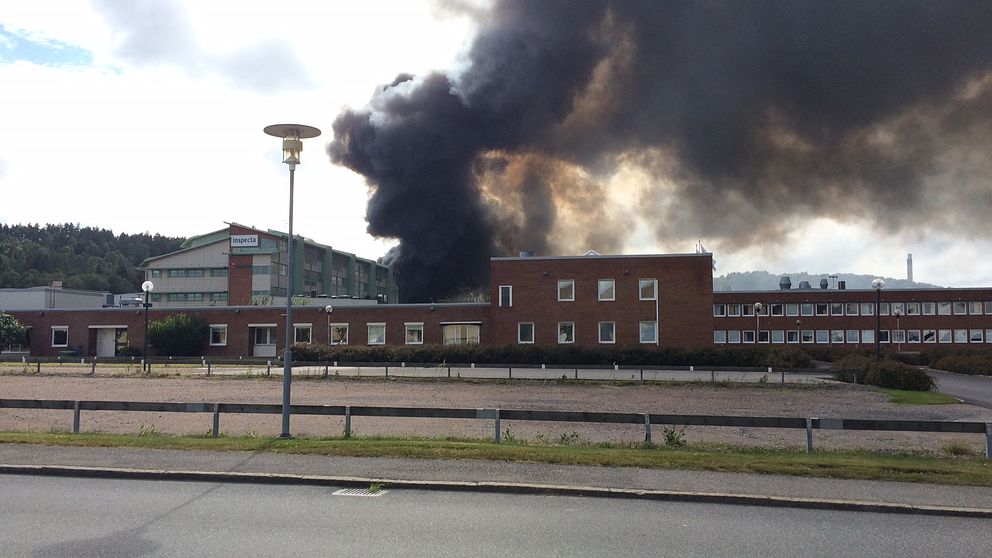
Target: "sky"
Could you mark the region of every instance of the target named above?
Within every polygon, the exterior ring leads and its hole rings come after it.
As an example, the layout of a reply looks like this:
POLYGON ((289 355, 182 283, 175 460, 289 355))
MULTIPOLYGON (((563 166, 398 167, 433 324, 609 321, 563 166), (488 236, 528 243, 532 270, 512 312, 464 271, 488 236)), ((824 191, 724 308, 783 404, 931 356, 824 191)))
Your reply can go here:
MULTIPOLYGON (((280 141, 261 132, 269 124, 293 122, 319 127, 324 135, 306 141, 296 176, 294 230, 316 241, 372 259, 385 254, 397 241, 366 234, 365 211, 370 192, 362 176, 332 163, 325 150, 333 138, 331 125, 344 108, 363 109, 378 88, 402 73, 456 72, 478 29, 466 10, 453 10, 445 4, 404 0, 254 2, 250 1, 34 0, 27 2, 3 1, 0 17, 0 223, 76 223, 126 233, 146 232, 188 237, 224 228, 226 222, 285 231, 288 224, 288 171, 281 162, 280 141)), ((906 273, 906 253, 913 253, 915 280, 946 286, 992 286, 992 240, 980 232, 962 235, 959 227, 893 230, 866 218, 827 216, 791 220, 779 237, 750 245, 711 239, 660 239, 624 193, 651 178, 624 168, 605 180, 611 193, 603 202, 615 213, 633 215, 620 253, 692 252, 697 240, 715 253, 718 274, 739 271, 859 273, 902 278, 906 273)), ((947 219, 954 219, 952 202, 947 219)), ((763 216, 753 215, 757 227, 763 216)))

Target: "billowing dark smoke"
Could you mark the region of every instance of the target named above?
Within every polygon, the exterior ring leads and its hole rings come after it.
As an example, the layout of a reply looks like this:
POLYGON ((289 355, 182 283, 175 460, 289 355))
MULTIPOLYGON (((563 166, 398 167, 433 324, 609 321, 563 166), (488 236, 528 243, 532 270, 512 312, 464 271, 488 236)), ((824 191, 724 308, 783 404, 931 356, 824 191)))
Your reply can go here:
POLYGON ((546 253, 593 248, 604 252, 622 248, 635 217, 649 223, 658 239, 705 237, 726 248, 760 242, 784 231, 794 219, 818 216, 872 223, 892 231, 950 226, 976 234, 991 233, 990 155, 992 143, 992 1, 899 0, 705 2, 500 0, 479 19, 479 31, 460 73, 401 76, 377 92, 367 108, 342 112, 335 122, 331 158, 365 176, 372 191, 367 214, 370 234, 401 240, 389 257, 400 272, 405 300, 438 298, 486 283, 489 257, 531 248, 546 253), (607 208, 621 187, 637 216, 607 208), (649 179, 617 186, 623 170, 636 169, 649 179))

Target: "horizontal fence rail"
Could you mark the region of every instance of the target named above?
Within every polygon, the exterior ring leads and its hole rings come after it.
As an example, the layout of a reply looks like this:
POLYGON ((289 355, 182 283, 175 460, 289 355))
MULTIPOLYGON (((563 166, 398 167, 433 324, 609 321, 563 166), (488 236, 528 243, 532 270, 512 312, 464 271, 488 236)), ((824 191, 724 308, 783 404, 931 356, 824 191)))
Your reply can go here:
MULTIPOLYGON (((625 413, 467 408, 394 407, 323 405, 291 405, 291 414, 303 415, 345 416, 345 436, 350 436, 351 417, 437 418, 495 420, 495 441, 501 442, 500 420, 556 422, 630 424, 644 424, 646 442, 651 443, 651 425, 805 429, 807 434, 807 452, 813 449, 812 430, 886 431, 909 432, 972 433, 986 434, 986 457, 992 457, 992 423, 961 421, 849 419, 835 418, 699 415, 681 415, 650 413, 625 413)), ((220 414, 280 414, 283 406, 276 404, 120 401, 0 399, 0 409, 73 410, 73 433, 79 433, 81 411, 161 412, 166 413, 213 413, 212 436, 218 437, 220 414)))

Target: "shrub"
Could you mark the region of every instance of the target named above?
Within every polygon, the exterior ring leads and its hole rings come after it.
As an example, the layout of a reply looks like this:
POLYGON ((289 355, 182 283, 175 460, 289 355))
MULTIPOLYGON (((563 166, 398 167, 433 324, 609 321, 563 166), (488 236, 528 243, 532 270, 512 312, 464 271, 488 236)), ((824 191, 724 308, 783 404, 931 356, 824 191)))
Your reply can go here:
POLYGON ((864 378, 864 383, 881 387, 894 389, 921 391, 931 391, 935 386, 933 381, 923 370, 892 360, 883 360, 876 362, 871 362, 865 367, 864 378))
POLYGON ((958 354, 945 356, 933 362, 932 367, 942 370, 972 375, 992 375, 992 355, 983 352, 975 354, 958 354))
POLYGON ((26 335, 26 328, 17 320, 12 316, 8 314, 0 312, 0 351, 14 345, 24 344, 26 335))
POLYGON ((196 356, 201 355, 209 337, 209 326, 203 318, 185 314, 169 315, 164 319, 153 322, 149 325, 148 332, 149 340, 158 356, 196 356))

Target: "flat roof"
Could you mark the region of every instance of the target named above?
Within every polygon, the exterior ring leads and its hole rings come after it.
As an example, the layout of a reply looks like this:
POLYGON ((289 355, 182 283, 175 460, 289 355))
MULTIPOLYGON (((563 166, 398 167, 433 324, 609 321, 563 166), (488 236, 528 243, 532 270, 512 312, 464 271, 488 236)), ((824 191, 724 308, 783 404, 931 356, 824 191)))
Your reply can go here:
POLYGON ((490 261, 543 260, 576 260, 599 259, 637 259, 660 258, 702 257, 712 257, 713 253, 675 253, 673 254, 645 254, 623 255, 606 255, 598 254, 571 256, 543 256, 491 257, 490 261))

